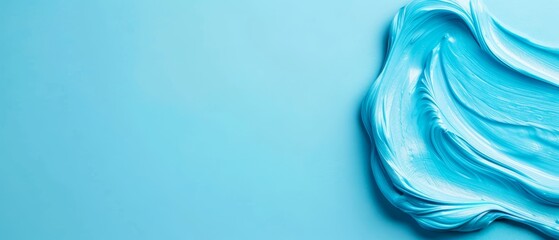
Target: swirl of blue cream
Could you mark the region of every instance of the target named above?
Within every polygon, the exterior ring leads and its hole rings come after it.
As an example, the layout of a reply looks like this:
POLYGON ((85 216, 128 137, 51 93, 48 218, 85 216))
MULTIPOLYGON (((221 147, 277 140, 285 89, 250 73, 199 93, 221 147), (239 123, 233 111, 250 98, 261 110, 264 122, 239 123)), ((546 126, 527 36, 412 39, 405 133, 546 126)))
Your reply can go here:
POLYGON ((500 218, 518 221, 559 239, 559 50, 543 46, 512 32, 497 22, 479 0, 415 0, 400 10, 392 22, 386 59, 382 70, 365 97, 362 108, 362 119, 372 145, 372 167, 376 181, 385 197, 394 205, 410 215, 424 228, 469 231, 480 229, 500 218))

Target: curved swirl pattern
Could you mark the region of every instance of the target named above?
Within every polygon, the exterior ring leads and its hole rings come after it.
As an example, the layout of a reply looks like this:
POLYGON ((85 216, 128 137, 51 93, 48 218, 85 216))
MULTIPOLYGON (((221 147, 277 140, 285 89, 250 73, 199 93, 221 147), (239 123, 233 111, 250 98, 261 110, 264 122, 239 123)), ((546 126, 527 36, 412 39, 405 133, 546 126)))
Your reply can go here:
POLYGON ((392 22, 387 55, 383 69, 372 85, 363 103, 362 118, 372 144, 372 163, 374 175, 381 191, 392 204, 409 214, 424 228, 469 231, 481 229, 500 217, 528 225, 559 239, 559 50, 539 45, 528 39, 511 32, 497 22, 478 0, 416 0, 401 9, 392 22))

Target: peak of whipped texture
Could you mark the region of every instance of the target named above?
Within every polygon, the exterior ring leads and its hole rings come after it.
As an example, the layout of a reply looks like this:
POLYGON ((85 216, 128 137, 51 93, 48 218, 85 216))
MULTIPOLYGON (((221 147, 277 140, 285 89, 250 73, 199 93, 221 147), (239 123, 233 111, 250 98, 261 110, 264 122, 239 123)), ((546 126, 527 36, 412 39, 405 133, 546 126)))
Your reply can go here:
POLYGON ((362 106, 362 119, 372 144, 372 163, 375 180, 386 198, 394 205, 412 216, 422 226, 429 229, 468 231, 480 229, 500 218, 523 223, 559 239, 559 50, 532 43, 527 36, 519 36, 497 22, 479 0, 416 0, 407 5, 398 12, 391 25, 387 55, 382 71, 369 89, 362 106))

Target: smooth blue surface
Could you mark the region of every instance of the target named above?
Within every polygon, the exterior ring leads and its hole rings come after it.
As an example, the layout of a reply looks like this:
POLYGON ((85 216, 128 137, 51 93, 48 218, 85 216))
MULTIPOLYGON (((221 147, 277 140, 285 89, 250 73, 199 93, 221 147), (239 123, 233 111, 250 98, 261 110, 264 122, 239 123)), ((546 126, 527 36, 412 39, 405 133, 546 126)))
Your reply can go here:
MULTIPOLYGON (((387 204, 376 191, 371 181, 367 142, 359 121, 359 103, 380 68, 383 52, 384 33, 393 15, 406 1, 112 1, 55 1, 0 1, 0 239, 353 239, 496 238, 505 235, 511 239, 536 239, 540 236, 524 229, 499 223, 481 232, 463 235, 430 233, 419 229, 405 216, 387 204)), ((488 3, 499 17, 513 16, 507 22, 523 30, 531 30, 554 42, 558 32, 529 22, 544 18, 553 19, 558 3, 547 1, 539 14, 518 11, 518 3, 504 1, 488 3)))

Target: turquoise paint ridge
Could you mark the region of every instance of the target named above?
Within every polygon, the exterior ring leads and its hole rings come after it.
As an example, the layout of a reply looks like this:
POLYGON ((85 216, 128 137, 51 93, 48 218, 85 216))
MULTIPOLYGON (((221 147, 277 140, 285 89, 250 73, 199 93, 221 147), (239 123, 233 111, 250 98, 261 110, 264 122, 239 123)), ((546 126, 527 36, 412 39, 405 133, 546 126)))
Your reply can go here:
POLYGON ((372 166, 375 178, 382 192, 391 203, 413 217, 422 226, 428 229, 471 231, 484 228, 496 219, 507 219, 528 225, 550 236, 559 237, 559 50, 543 46, 528 38, 516 34, 496 21, 479 0, 416 0, 401 9, 392 21, 387 54, 383 68, 364 100, 362 108, 362 120, 372 143, 372 166))

